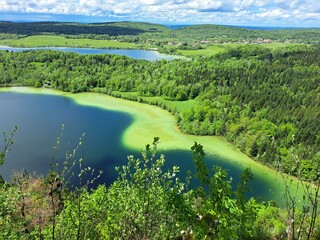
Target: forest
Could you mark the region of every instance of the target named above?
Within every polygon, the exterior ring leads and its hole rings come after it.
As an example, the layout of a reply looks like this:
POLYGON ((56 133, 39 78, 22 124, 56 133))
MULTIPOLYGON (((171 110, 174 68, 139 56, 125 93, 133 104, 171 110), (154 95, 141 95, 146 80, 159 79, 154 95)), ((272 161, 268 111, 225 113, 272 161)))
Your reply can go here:
POLYGON ((318 177, 320 131, 319 126, 320 112, 319 99, 320 89, 318 85, 319 78, 320 46, 302 46, 272 50, 256 46, 244 46, 237 48, 232 48, 211 58, 196 58, 191 61, 180 60, 151 62, 144 60, 136 60, 121 56, 111 55, 82 55, 50 51, 32 51, 16 53, 1 52, 0 79, 0 86, 32 86, 36 87, 49 86, 63 91, 74 92, 100 92, 144 102, 144 97, 160 96, 162 100, 148 101, 170 111, 176 116, 178 125, 182 132, 198 135, 217 135, 224 136, 252 158, 273 168, 281 167, 286 173, 311 181, 318 177), (179 110, 166 104, 164 101, 193 101, 189 108, 179 110), (302 170, 298 171, 296 159, 297 157, 302 170))
MULTIPOLYGON (((140 159, 129 155, 127 166, 118 166, 118 179, 110 186, 102 185, 94 189, 89 186, 101 174, 90 168, 82 168, 82 160, 75 159, 73 154, 68 155, 63 169, 58 169, 52 161, 49 175, 41 177, 26 173, 19 173, 13 176, 13 182, 0 181, 0 238, 7 239, 103 239, 320 239, 320 223, 318 206, 320 185, 320 86, 320 44, 305 44, 273 49, 250 44, 236 47, 226 47, 225 51, 210 57, 197 57, 187 60, 157 61, 135 60, 127 57, 114 55, 85 55, 47 50, 33 50, 22 52, 0 51, 0 87, 17 86, 46 87, 74 93, 83 92, 98 92, 135 101, 157 105, 169 111, 176 117, 177 125, 182 132, 197 135, 216 135, 224 137, 253 159, 279 171, 287 187, 284 191, 285 207, 281 209, 276 203, 246 198, 252 176, 249 168, 242 174, 237 189, 233 189, 227 171, 218 166, 208 169, 205 163, 205 150, 196 142, 191 148, 197 173, 185 179, 179 179, 179 166, 164 172, 165 157, 157 153, 158 139, 146 147, 140 159), (81 171, 77 174, 79 186, 69 186, 67 179, 75 164, 81 171), (291 175, 297 179, 304 194, 302 203, 292 191, 292 180, 291 175), (193 189, 188 189, 190 179, 198 179, 200 187, 193 189), (188 107, 181 108, 177 107, 180 102, 188 107)), ((183 39, 187 45, 193 41, 206 39, 226 41, 247 41, 261 37, 290 39, 297 42, 304 41, 304 35, 309 43, 318 43, 318 30, 277 30, 259 31, 213 25, 191 26, 173 30, 160 25, 133 23, 109 23, 109 29, 92 24, 96 31, 82 24, 78 26, 54 23, 37 23, 29 28, 18 24, 6 22, 0 24, 2 37, 19 38, 24 36, 42 33, 60 34, 70 37, 99 37, 131 41, 150 41, 152 35, 152 44, 167 43, 173 39, 183 39), (112 34, 122 29, 127 35, 112 34)), ((3 147, 0 151, 0 168, 14 142, 15 128, 11 134, 4 133, 3 147)))

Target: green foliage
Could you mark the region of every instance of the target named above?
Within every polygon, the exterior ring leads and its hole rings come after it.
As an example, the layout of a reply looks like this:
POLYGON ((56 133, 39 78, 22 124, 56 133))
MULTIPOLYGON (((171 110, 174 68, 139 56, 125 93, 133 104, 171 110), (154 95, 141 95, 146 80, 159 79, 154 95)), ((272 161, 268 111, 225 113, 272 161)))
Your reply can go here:
MULTIPOLYGON (((55 170, 53 163, 49 175, 43 179, 26 173, 16 174, 12 184, 5 183, 0 185, 0 238, 7 239, 183 239, 259 239, 284 238, 288 229, 286 211, 275 206, 270 203, 258 203, 255 199, 246 199, 246 194, 250 189, 248 185, 253 178, 250 169, 246 169, 241 175, 236 189, 232 188, 232 178, 228 177, 227 171, 216 165, 213 169, 208 169, 205 162, 205 153, 201 144, 196 143, 191 147, 196 168, 196 175, 202 186, 190 190, 186 189, 191 175, 184 184, 178 177, 179 167, 165 170, 165 157, 157 154, 157 146, 160 138, 155 138, 152 145, 147 145, 140 160, 129 155, 127 165, 117 168, 119 177, 109 188, 102 184, 95 189, 89 189, 87 184, 92 182, 85 180, 85 175, 93 173, 90 168, 83 168, 81 158, 75 166, 73 160, 77 149, 71 154, 67 154, 67 162, 61 172, 55 170), (74 167, 78 165, 80 171, 78 175, 79 186, 69 191, 60 182, 66 183, 66 173, 74 167)), ((317 239, 319 219, 319 213, 317 209, 319 186, 304 185, 306 197, 311 204, 303 206, 301 212, 296 205, 289 209, 292 217, 294 217, 296 237, 306 239, 317 239)), ((56 150, 60 145, 60 136, 57 141, 56 150)))
POLYGON ((128 157, 128 165, 118 169, 119 177, 107 190, 105 186, 100 186, 96 189, 89 191, 84 187, 78 188, 74 190, 66 196, 63 202, 63 210, 55 217, 55 225, 54 232, 50 226, 45 229, 41 233, 44 238, 68 239, 156 239, 173 238, 179 236, 181 229, 186 229, 192 213, 185 196, 186 185, 179 180, 176 175, 179 171, 179 167, 175 167, 171 170, 163 171, 165 160, 163 155, 156 159, 157 144, 159 139, 155 138, 152 147, 147 145, 146 150, 142 152, 142 159, 134 159, 132 155, 128 157))
POLYGON ((43 35, 36 35, 20 37, 20 38, 1 39, 1 34, 0 36, 0 45, 15 47, 30 47, 28 48, 37 47, 74 47, 91 48, 114 49, 114 48, 121 49, 125 48, 126 49, 136 49, 142 47, 133 43, 123 42, 111 40, 104 40, 110 38, 101 36, 98 38, 90 39, 89 36, 75 36, 71 38, 67 36, 43 35))
POLYGON ((205 160, 205 153, 202 145, 195 142, 193 146, 191 148, 193 155, 193 157, 192 158, 196 168, 196 174, 195 176, 199 179, 201 184, 205 185, 209 184, 210 179, 209 178, 209 172, 206 165, 205 160))
POLYGON ((30 35, 54 33, 55 34, 62 34, 71 35, 88 34, 116 36, 121 35, 135 35, 140 34, 146 32, 151 32, 165 30, 166 28, 160 25, 143 23, 107 23, 91 24, 69 23, 47 22, 32 22, 24 23, 4 22, 0 22, 0 32, 4 33, 17 34, 30 35))
POLYGON ((237 190, 233 191, 231 183, 233 178, 228 179, 227 171, 216 165, 210 173, 207 168, 204 159, 205 154, 201 144, 195 143, 192 148, 193 154, 193 161, 195 162, 196 170, 196 176, 205 187, 198 190, 202 193, 195 197, 198 204, 196 204, 196 211, 199 212, 199 222, 195 222, 195 230, 196 238, 199 239, 209 238, 224 239, 250 239, 253 235, 254 230, 253 225, 256 217, 257 205, 254 200, 246 201, 245 193, 249 190, 248 184, 253 178, 252 174, 249 169, 243 172, 237 190))
POLYGON ((142 159, 134 159, 132 155, 128 157, 128 165, 118 169, 119 177, 117 181, 111 185, 107 193, 108 202, 107 206, 109 214, 105 222, 105 236, 111 239, 171 239, 180 235, 180 230, 186 229, 191 212, 190 207, 186 204, 184 195, 185 189, 185 184, 180 181, 176 175, 179 171, 179 167, 174 167, 170 170, 164 171, 163 168, 166 160, 162 154, 158 159, 156 156, 157 143, 158 139, 156 138, 151 148, 148 144, 145 151, 142 154, 142 159))
MULTIPOLYGON (((106 190, 105 186, 99 186, 99 187, 91 192, 91 193, 84 188, 78 191, 75 196, 75 193, 71 193, 64 202, 64 208, 62 212, 56 217, 56 223, 54 235, 56 239, 99 239, 101 236, 101 225, 103 221, 107 218, 107 214, 106 209, 108 203, 106 199, 106 190)), ((53 238, 52 229, 48 228, 41 232, 45 238, 45 239, 49 239, 53 238)))
POLYGON ((283 169, 279 169, 285 185, 284 195, 287 218, 287 227, 286 231, 289 240, 300 239, 317 239, 315 237, 318 233, 318 227, 320 219, 320 213, 318 203, 319 203, 320 183, 320 175, 319 152, 314 157, 315 166, 308 166, 304 160, 300 160, 298 156, 292 152, 290 154, 297 164, 290 170, 296 172, 298 183, 295 185, 292 178, 284 174, 283 169), (307 177, 305 176, 306 164, 309 169, 311 176, 307 177), (301 188, 304 193, 302 199, 299 199, 298 192, 301 188), (306 183, 305 178, 310 181, 306 183), (296 207, 300 205, 302 207, 296 207))
POLYGON ((286 225, 285 223, 286 219, 285 212, 282 210, 274 206, 267 204, 265 205, 261 205, 258 211, 257 218, 254 224, 255 230, 255 239, 259 239, 264 240, 271 239, 272 237, 283 238, 286 236, 286 225))
POLYGON ((24 226, 23 222, 20 217, 20 213, 18 208, 16 208, 16 204, 21 200, 21 195, 16 187, 12 187, 7 184, 0 184, 0 202, 1 200, 0 209, 0 239, 21 239, 24 235, 24 231, 23 233, 24 226))
POLYGON ((0 166, 3 165, 6 157, 6 155, 10 150, 13 144, 13 137, 15 133, 16 132, 18 127, 16 125, 13 130, 11 132, 8 138, 5 131, 4 133, 3 131, 3 148, 1 152, 0 153, 0 166))

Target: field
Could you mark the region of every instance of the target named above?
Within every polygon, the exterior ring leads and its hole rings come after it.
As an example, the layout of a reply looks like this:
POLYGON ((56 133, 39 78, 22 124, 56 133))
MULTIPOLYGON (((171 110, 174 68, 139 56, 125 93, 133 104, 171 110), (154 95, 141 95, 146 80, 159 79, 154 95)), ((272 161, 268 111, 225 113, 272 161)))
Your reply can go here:
POLYGON ((216 45, 211 45, 207 46, 203 45, 202 47, 206 48, 205 49, 195 50, 177 50, 177 53, 180 55, 187 56, 185 57, 201 56, 199 55, 206 56, 212 56, 225 50, 225 49, 227 45, 223 44, 218 44, 216 45))
POLYGON ((196 100, 192 99, 193 100, 181 101, 175 101, 167 100, 164 98, 159 96, 155 97, 143 97, 139 96, 137 92, 119 92, 115 91, 113 92, 117 95, 121 95, 123 97, 121 98, 129 99, 138 98, 142 99, 142 101, 146 103, 155 105, 156 104, 163 103, 170 109, 174 109, 178 111, 179 112, 183 112, 189 110, 196 105, 196 100))
MULTIPOLYGON (((177 53, 180 55, 188 57, 201 56, 212 56, 217 54, 218 53, 223 52, 226 48, 231 47, 235 47, 243 45, 245 45, 246 44, 227 43, 225 44, 206 45, 202 45, 203 48, 204 46, 204 49, 196 50, 177 50, 177 53)), ((263 44, 259 45, 268 48, 274 49, 284 47, 291 46, 294 44, 286 43, 270 43, 266 44, 263 44)))
POLYGON ((10 39, 0 40, 0 45, 15 47, 80 47, 103 48, 115 48, 137 49, 141 48, 141 46, 131 43, 122 42, 105 40, 83 39, 70 39, 60 36, 38 35, 34 35, 36 36, 31 36, 19 39, 10 39))

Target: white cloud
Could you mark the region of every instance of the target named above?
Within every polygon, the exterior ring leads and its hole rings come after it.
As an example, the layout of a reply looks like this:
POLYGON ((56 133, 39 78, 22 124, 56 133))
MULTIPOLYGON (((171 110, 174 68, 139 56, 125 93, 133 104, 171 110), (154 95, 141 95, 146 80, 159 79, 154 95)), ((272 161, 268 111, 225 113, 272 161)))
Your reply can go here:
POLYGON ((140 3, 147 5, 158 5, 163 3, 163 1, 159 0, 140 0, 140 3))
POLYGON ((191 22, 196 23, 205 22, 221 24, 244 24, 248 25, 256 23, 264 24, 271 23, 282 25, 287 25, 292 23, 303 24, 304 21, 310 24, 319 26, 320 12, 320 5, 317 0, 215 0, 115 0, 65 0, 62 2, 58 0, 0 0, 0 18, 7 13, 11 13, 21 14, 25 13, 52 14, 70 14, 92 16, 100 16, 106 19, 118 17, 121 21, 124 17, 129 20, 160 21, 168 21, 191 22))
POLYGON ((276 9, 268 10, 269 11, 265 10, 264 10, 260 13, 256 14, 256 17, 259 18, 269 18, 273 19, 286 18, 290 17, 291 15, 287 12, 281 9, 277 8, 276 9))

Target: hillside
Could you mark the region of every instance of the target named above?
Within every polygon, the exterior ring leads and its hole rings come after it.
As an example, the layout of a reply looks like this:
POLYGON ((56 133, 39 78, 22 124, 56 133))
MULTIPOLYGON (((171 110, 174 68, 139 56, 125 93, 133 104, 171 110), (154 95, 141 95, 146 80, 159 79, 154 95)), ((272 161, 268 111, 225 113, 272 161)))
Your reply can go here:
POLYGON ((123 41, 145 43, 153 43, 157 45, 166 45, 169 43, 179 46, 186 44, 204 43, 239 42, 244 43, 246 42, 257 43, 258 39, 262 41, 268 41, 304 43, 319 43, 320 35, 320 29, 283 29, 261 30, 251 30, 237 27, 216 25, 210 24, 188 26, 176 29, 171 29, 163 25, 139 22, 121 22, 99 23, 86 24, 74 23, 52 22, 28 22, 24 23, 4 22, 0 22, 0 33, 5 34, 11 34, 23 36, 27 36, 43 34, 66 35, 70 37, 116 39, 123 41))
POLYGON ((74 35, 89 34, 102 35, 117 36, 122 35, 136 35, 148 32, 161 32, 167 30, 167 28, 163 26, 155 24, 127 22, 115 23, 97 23, 89 24, 71 23, 49 22, 28 22, 24 23, 4 22, 0 22, 0 32, 5 33, 27 35, 51 34, 55 34, 74 35))

